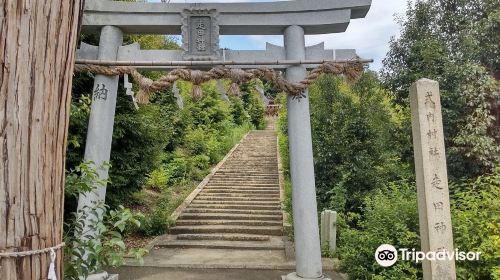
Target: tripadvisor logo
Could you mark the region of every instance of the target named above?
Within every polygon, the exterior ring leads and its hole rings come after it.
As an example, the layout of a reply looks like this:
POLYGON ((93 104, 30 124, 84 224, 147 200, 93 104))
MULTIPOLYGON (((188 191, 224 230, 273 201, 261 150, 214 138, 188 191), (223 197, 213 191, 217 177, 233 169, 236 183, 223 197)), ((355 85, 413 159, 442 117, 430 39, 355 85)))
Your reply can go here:
POLYGON ((452 260, 461 261, 479 261, 480 259, 481 252, 464 252, 457 249, 451 252, 443 250, 438 252, 421 252, 414 249, 410 250, 405 248, 401 248, 397 250, 393 245, 383 244, 377 248, 375 254, 375 258, 378 264, 384 267, 389 267, 393 265, 397 262, 398 258, 398 251, 400 254, 401 260, 406 261, 414 261, 416 264, 424 260, 435 261, 448 261, 452 260))
POLYGON ((384 245, 379 246, 375 253, 375 258, 378 264, 384 267, 389 267, 395 264, 398 258, 398 254, 396 249, 394 246, 386 244, 382 244, 384 245))

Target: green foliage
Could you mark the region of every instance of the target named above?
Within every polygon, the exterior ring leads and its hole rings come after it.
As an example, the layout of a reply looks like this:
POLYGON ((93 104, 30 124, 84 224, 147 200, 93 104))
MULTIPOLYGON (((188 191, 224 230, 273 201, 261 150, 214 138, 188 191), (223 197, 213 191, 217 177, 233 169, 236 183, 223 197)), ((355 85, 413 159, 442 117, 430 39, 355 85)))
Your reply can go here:
POLYGON ((290 174, 289 149, 288 134, 287 112, 286 101, 287 97, 284 93, 276 95, 277 104, 281 104, 277 122, 278 145, 279 153, 280 158, 282 167, 284 179, 284 197, 283 207, 284 211, 288 214, 288 222, 292 227, 289 232, 286 232, 290 240, 293 240, 293 220, 292 197, 292 188, 290 174))
POLYGON ((164 121, 160 121, 163 115, 160 106, 154 104, 142 107, 137 111, 133 108, 133 104, 123 94, 118 101, 115 120, 111 158, 111 162, 114 168, 110 169, 110 176, 112 184, 108 188, 109 195, 107 195, 108 203, 116 205, 123 201, 134 192, 141 189, 146 182, 146 175, 160 165, 163 159, 163 151, 166 145, 171 139, 172 127, 164 121))
POLYGON ((241 89, 243 93, 241 99, 243 100, 245 108, 248 113, 250 117, 251 123, 258 129, 264 129, 266 125, 265 118, 265 111, 266 109, 259 93, 255 89, 255 85, 256 81, 252 81, 252 82, 242 85, 241 89))
POLYGON ((383 90, 373 74, 367 73, 354 85, 347 84, 342 78, 335 78, 328 76, 321 77, 310 90, 311 108, 311 117, 315 163, 317 193, 320 200, 320 209, 327 206, 340 212, 349 211, 357 212, 367 192, 380 187, 387 182, 410 177, 409 166, 402 164, 401 157, 403 146, 409 142, 409 137, 394 137, 401 134, 401 127, 404 117, 398 110, 390 106, 390 100, 387 92, 383 90))
POLYGON ((495 107, 500 106, 500 83, 487 73, 483 67, 472 64, 465 68, 465 83, 462 87, 462 98, 465 105, 465 118, 459 122, 459 130, 453 141, 456 146, 454 148, 465 155, 469 159, 479 166, 483 167, 483 171, 491 170, 496 164, 500 163, 500 127, 495 125, 496 119, 491 113, 495 107))
POLYGON ((377 264, 373 255, 380 244, 393 244, 400 248, 419 248, 418 223, 417 202, 415 186, 402 181, 398 183, 390 184, 372 192, 364 200, 362 214, 350 213, 346 215, 341 214, 338 220, 339 232, 339 247, 337 252, 341 262, 341 268, 348 273, 351 279, 377 279, 381 280, 392 279, 396 280, 403 279, 417 279, 421 274, 419 266, 407 261, 399 261, 393 266, 389 268, 384 268, 377 264), (348 226, 352 224, 357 226, 348 226))
MULTIPOLYGON (((420 248, 416 193, 413 174, 413 155, 408 93, 412 83, 421 78, 435 79, 440 83, 448 167, 451 183, 452 216, 455 247, 465 251, 481 251, 483 257, 480 262, 457 262, 458 279, 500 279, 499 249, 499 165, 500 143, 498 117, 500 87, 497 80, 499 73, 499 50, 500 2, 492 0, 429 0, 410 3, 406 18, 400 21, 402 28, 401 36, 393 38, 382 72, 383 88, 373 73, 366 73, 357 83, 349 84, 339 78, 321 77, 310 90, 311 114, 317 190, 320 210, 327 207, 339 211, 339 236, 337 253, 343 270, 353 279, 422 279, 421 265, 400 261, 390 268, 383 268, 376 263, 373 253, 380 244, 392 244, 400 248, 420 248)), ((286 172, 288 167, 288 154, 286 110, 282 108, 278 124, 280 152, 286 172)), ((282 97, 279 104, 286 105, 286 99, 282 97)), ((292 198, 287 192, 287 200, 292 198)))
POLYGON ((164 167, 160 167, 159 169, 156 169, 151 172, 147 177, 147 182, 146 184, 147 186, 160 191, 167 186, 167 184, 169 179, 169 175, 164 167))
MULTIPOLYGON (((101 204, 94 205, 80 210, 81 211, 71 213, 71 218, 65 222, 64 241, 66 244, 64 258, 64 269, 65 279, 76 279, 86 278, 90 273, 99 272, 105 267, 116 267, 124 264, 124 257, 128 256, 135 257, 138 261, 142 260, 142 256, 148 252, 143 249, 128 249, 123 240, 123 235, 127 227, 131 225, 140 226, 139 218, 143 217, 134 213, 120 205, 116 210, 111 210, 107 205, 101 204), (86 224, 85 220, 90 220, 92 224, 86 224), (91 235, 91 232, 97 232, 97 235, 91 235)), ((68 173, 66 181, 65 191, 67 195, 75 197, 92 189, 97 186, 105 186, 107 182, 98 179, 97 173, 88 162, 80 165, 73 171, 68 173)))
POLYGON ((107 184, 107 180, 100 180, 96 171, 91 166, 94 164, 90 162, 88 163, 83 163, 79 164, 76 168, 68 172, 67 172, 65 180, 65 197, 78 197, 80 193, 84 193, 92 191, 95 185, 104 186, 107 184))
POLYGON ((230 97, 231 103, 231 114, 236 125, 242 125, 250 121, 250 117, 248 113, 245 109, 243 101, 240 98, 236 97, 230 97))
POLYGON ((170 214, 174 211, 177 206, 171 198, 171 190, 164 190, 162 199, 160 201, 147 215, 143 215, 139 218, 140 226, 132 227, 128 230, 132 233, 138 234, 144 236, 154 236, 163 234, 167 232, 169 228, 173 223, 170 218, 170 214))
MULTIPOLYGON (((107 192, 107 203, 114 207, 125 201, 134 192, 142 188, 147 180, 146 175, 159 168, 163 160, 165 148, 176 143, 182 130, 182 126, 177 126, 182 118, 174 99, 168 91, 163 92, 157 95, 162 97, 145 106, 141 106, 139 110, 135 109, 130 97, 126 96, 120 82, 118 93, 116 112, 113 135, 112 150, 110 162, 114 166, 110 170, 110 181, 107 192)), ((78 73, 73 80, 73 91, 69 132, 69 144, 67 152, 66 164, 69 169, 73 169, 82 162, 84 153, 93 84, 93 76, 85 73, 78 73)), ((143 49, 155 48, 164 49, 178 49, 179 47, 172 38, 158 35, 148 35, 144 36, 128 35, 123 39, 125 43, 138 42, 143 49)), ((81 39, 88 43, 98 45, 98 36, 86 35, 81 39)), ((66 200, 66 212, 74 210, 76 203, 75 199, 66 200)), ((148 72, 146 76, 154 76, 159 74, 154 72, 148 72)))
POLYGON ((442 99, 446 146, 448 147, 447 158, 452 179, 459 179, 464 176, 471 178, 491 171, 493 167, 499 163, 499 151, 500 139, 497 120, 499 85, 494 80, 499 74, 499 50, 498 46, 500 19, 500 2, 493 0, 456 0, 452 1, 442 0, 432 0, 428 1, 417 1, 414 5, 410 4, 405 19, 400 21, 402 29, 400 36, 392 40, 390 50, 385 60, 382 75, 385 84, 395 95, 395 103, 408 107, 408 91, 412 83, 421 78, 429 78, 439 81, 442 99), (493 108, 488 112, 488 107, 493 108))
POLYGON ((178 50, 182 49, 179 44, 173 36, 155 35, 132 35, 128 34, 124 39, 125 44, 138 43, 141 49, 156 50, 160 49, 169 50, 178 50))
POLYGON ((500 254, 498 250, 500 247, 500 168, 497 168, 493 174, 481 176, 474 180, 465 181, 452 186, 452 189, 458 190, 452 196, 452 216, 455 247, 462 251, 481 252, 480 262, 457 262, 457 273, 458 279, 469 279, 473 280, 484 279, 500 279, 500 254))

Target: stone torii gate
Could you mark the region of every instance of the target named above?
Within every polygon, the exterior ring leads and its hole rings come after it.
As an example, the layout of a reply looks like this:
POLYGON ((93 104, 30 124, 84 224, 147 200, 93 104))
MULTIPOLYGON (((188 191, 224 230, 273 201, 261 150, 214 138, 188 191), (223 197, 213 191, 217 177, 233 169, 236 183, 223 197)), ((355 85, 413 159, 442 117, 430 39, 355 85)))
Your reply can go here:
MULTIPOLYGON (((323 44, 305 48, 305 35, 344 32, 352 19, 365 17, 371 6, 371 0, 302 0, 260 3, 219 3, 193 4, 134 3, 92 0, 87 0, 82 25, 83 32, 101 32, 99 47, 83 44, 77 54, 79 59, 122 61, 210 61, 214 60, 235 61, 317 60, 352 59, 358 58, 354 50, 325 50, 323 44), (265 51, 242 51, 220 50, 219 45, 219 35, 284 35, 284 47, 268 44, 265 51), (184 50, 140 50, 138 43, 122 47, 123 33, 150 34, 182 34, 184 50)), ((285 277, 289 280, 298 279, 324 279, 322 268, 315 185, 308 92, 306 91, 303 98, 299 100, 288 97, 288 125, 293 207, 296 262, 296 272, 285 277)), ((84 160, 94 162, 101 179, 108 179, 108 169, 102 164, 110 160, 111 145, 118 84, 118 77, 96 75, 84 160)), ((285 69, 287 81, 298 82, 305 78, 306 71, 314 65, 295 64, 286 66, 278 64, 270 67, 285 69)), ((98 187, 95 192, 80 196, 79 209, 105 199, 105 187, 98 187)), ((258 67, 241 65, 241 68, 258 67)))

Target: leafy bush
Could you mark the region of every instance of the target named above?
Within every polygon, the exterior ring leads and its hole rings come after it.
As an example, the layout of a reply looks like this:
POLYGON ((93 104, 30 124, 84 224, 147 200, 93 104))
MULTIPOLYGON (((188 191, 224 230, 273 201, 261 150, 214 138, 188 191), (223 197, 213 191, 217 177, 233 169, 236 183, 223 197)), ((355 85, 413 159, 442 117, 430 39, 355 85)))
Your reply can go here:
POLYGON ((231 104, 230 107, 231 113, 233 120, 236 125, 242 125, 250 121, 250 117, 248 113, 245 109, 243 101, 240 98, 236 97, 230 97, 231 104))
POLYGON ((174 152, 172 160, 166 164, 166 168, 169 180, 168 183, 170 185, 177 184, 188 179, 190 176, 190 164, 189 160, 186 155, 179 151, 174 152))
POLYGON ((254 127, 258 129, 264 129, 266 125, 265 114, 266 109, 259 93, 257 93, 255 89, 255 85, 248 86, 241 97, 245 105, 245 109, 250 117, 250 120, 254 127))
POLYGON ((139 218, 140 226, 132 227, 128 230, 132 233, 139 234, 143 236, 155 236, 163 234, 167 232, 170 227, 173 223, 170 218, 170 215, 172 211, 170 206, 171 202, 170 198, 171 196, 169 191, 163 194, 163 197, 158 205, 154 206, 150 213, 143 215, 139 218))
POLYGON ((169 175, 164 167, 155 170, 148 175, 147 181, 146 185, 152 188, 160 191, 164 188, 165 188, 167 184, 169 179, 169 175))
POLYGON ((390 268, 384 268, 377 264, 373 254, 381 244, 391 244, 401 248, 419 248, 419 236, 416 187, 407 183, 403 182, 396 184, 390 184, 381 189, 374 191, 364 199, 362 214, 350 213, 346 215, 341 214, 338 220, 339 231, 339 239, 337 252, 341 263, 341 268, 348 273, 351 279, 376 279, 383 280, 392 279, 396 280, 403 279, 417 279, 421 274, 419 266, 407 261, 400 261, 390 268))
POLYGON ((472 280, 487 279, 500 279, 500 256, 498 248, 500 248, 500 168, 497 168, 493 174, 481 176, 475 180, 471 181, 465 181, 458 184, 454 184, 449 187, 456 192, 452 196, 452 218, 455 247, 462 251, 481 252, 480 262, 457 262, 457 275, 459 279, 468 279, 472 280))
MULTIPOLYGON (((159 168, 162 160, 164 148, 172 141, 172 124, 167 121, 171 118, 166 118, 162 107, 154 104, 143 106, 136 112, 130 99, 120 90, 118 96, 115 121, 113 134, 112 151, 110 161, 113 167, 110 171, 110 183, 107 189, 107 203, 113 206, 117 206, 124 201, 134 192, 140 189, 147 181, 146 175, 155 169, 159 168)), ((76 91, 73 97, 69 131, 70 144, 68 148, 68 154, 66 162, 69 169, 75 168, 83 159, 90 107, 88 96, 91 94, 86 91, 76 91)), ((76 206, 74 201, 68 201, 68 207, 74 210, 76 206)))
POLYGON ((207 133, 201 128, 197 128, 197 129, 190 130, 186 133, 184 146, 189 153, 189 154, 194 155, 203 154, 207 153, 208 148, 207 143, 212 139, 210 139, 212 135, 207 133))
POLYGON ((356 212, 361 205, 366 193, 383 185, 388 182, 411 177, 408 165, 403 164, 401 157, 403 146, 410 143, 410 137, 400 137, 401 124, 404 117, 398 110, 391 106, 389 95, 381 86, 372 73, 365 73, 360 80, 353 84, 346 83, 344 79, 324 76, 317 80, 310 90, 311 110, 311 118, 317 190, 319 199, 320 209, 329 206, 340 212, 351 211, 356 212))
POLYGON ((500 144, 500 135, 498 127, 498 110, 488 108, 498 106, 499 85, 497 80, 500 72, 499 48, 498 48, 500 20, 499 10, 500 4, 495 0, 450 1, 444 0, 428 0, 409 3, 406 15, 400 19, 401 35, 393 38, 390 44, 390 50, 384 60, 384 67, 381 72, 384 83, 394 96, 394 102, 405 107, 409 106, 408 90, 413 82, 421 78, 429 78, 439 82, 443 109, 443 118, 449 175, 452 180, 459 180, 463 177, 473 178, 491 171, 499 163, 498 148, 500 144))
MULTIPOLYGON (((66 244, 64 258, 64 269, 65 279, 73 279, 78 280, 82 277, 85 279, 89 274, 101 271, 103 267, 116 267, 124 264, 124 256, 132 256, 141 261, 143 255, 148 252, 143 249, 128 249, 123 240, 123 235, 127 227, 133 224, 134 226, 139 227, 140 223, 138 219, 143 217, 137 214, 133 214, 130 210, 120 206, 115 210, 111 210, 107 205, 100 203, 92 206, 81 209, 80 211, 71 213, 71 219, 67 219, 65 223, 64 240, 66 244), (95 236, 92 232, 96 232, 95 236)), ((91 168, 85 163, 80 165, 73 171, 67 175, 65 191, 68 196, 78 197, 82 193, 90 191, 96 186, 105 186, 107 182, 98 179, 97 172, 91 168)))
POLYGON ((115 167, 110 170, 110 175, 111 183, 108 187, 107 202, 112 205, 116 205, 126 201, 129 196, 134 192, 141 189, 146 182, 146 174, 159 167, 163 158, 163 151, 166 145, 170 142, 172 129, 171 124, 166 124, 162 119, 162 114, 161 107, 157 105, 142 106, 137 112, 133 107, 132 102, 128 99, 123 100, 119 98, 115 120, 115 127, 113 133, 113 140, 111 158, 111 164, 115 167))

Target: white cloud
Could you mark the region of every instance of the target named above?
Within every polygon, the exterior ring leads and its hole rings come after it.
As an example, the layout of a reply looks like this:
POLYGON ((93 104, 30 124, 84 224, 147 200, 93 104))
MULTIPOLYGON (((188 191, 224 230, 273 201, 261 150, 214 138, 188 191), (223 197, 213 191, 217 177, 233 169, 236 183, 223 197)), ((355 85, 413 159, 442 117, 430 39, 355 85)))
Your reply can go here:
MULTIPOLYGON (((395 15, 402 15, 406 12, 407 0, 394 0, 390 1, 378 0, 373 0, 372 6, 366 18, 360 19, 352 20, 346 32, 334 34, 316 35, 312 35, 306 36, 306 45, 313 45, 321 42, 325 42, 325 47, 332 49, 356 49, 358 54, 363 58, 374 59, 374 63, 369 68, 378 71, 382 66, 382 61, 389 49, 389 42, 392 36, 397 36, 399 33, 399 26, 395 19, 395 15)), ((250 36, 255 43, 263 44, 267 41, 274 44, 283 45, 283 41, 282 36, 250 36)))
POLYGON ((307 36, 306 41, 307 44, 312 44, 324 41, 327 48, 347 48, 356 49, 358 54, 364 58, 372 58, 376 61, 370 67, 375 70, 379 70, 382 66, 382 60, 389 49, 389 42, 391 37, 399 34, 399 26, 395 20, 395 15, 400 15, 405 13, 406 9, 406 0, 396 0, 390 1, 378 0, 374 0, 371 8, 366 18, 360 19, 352 20, 346 32, 337 34, 323 35, 307 36))

